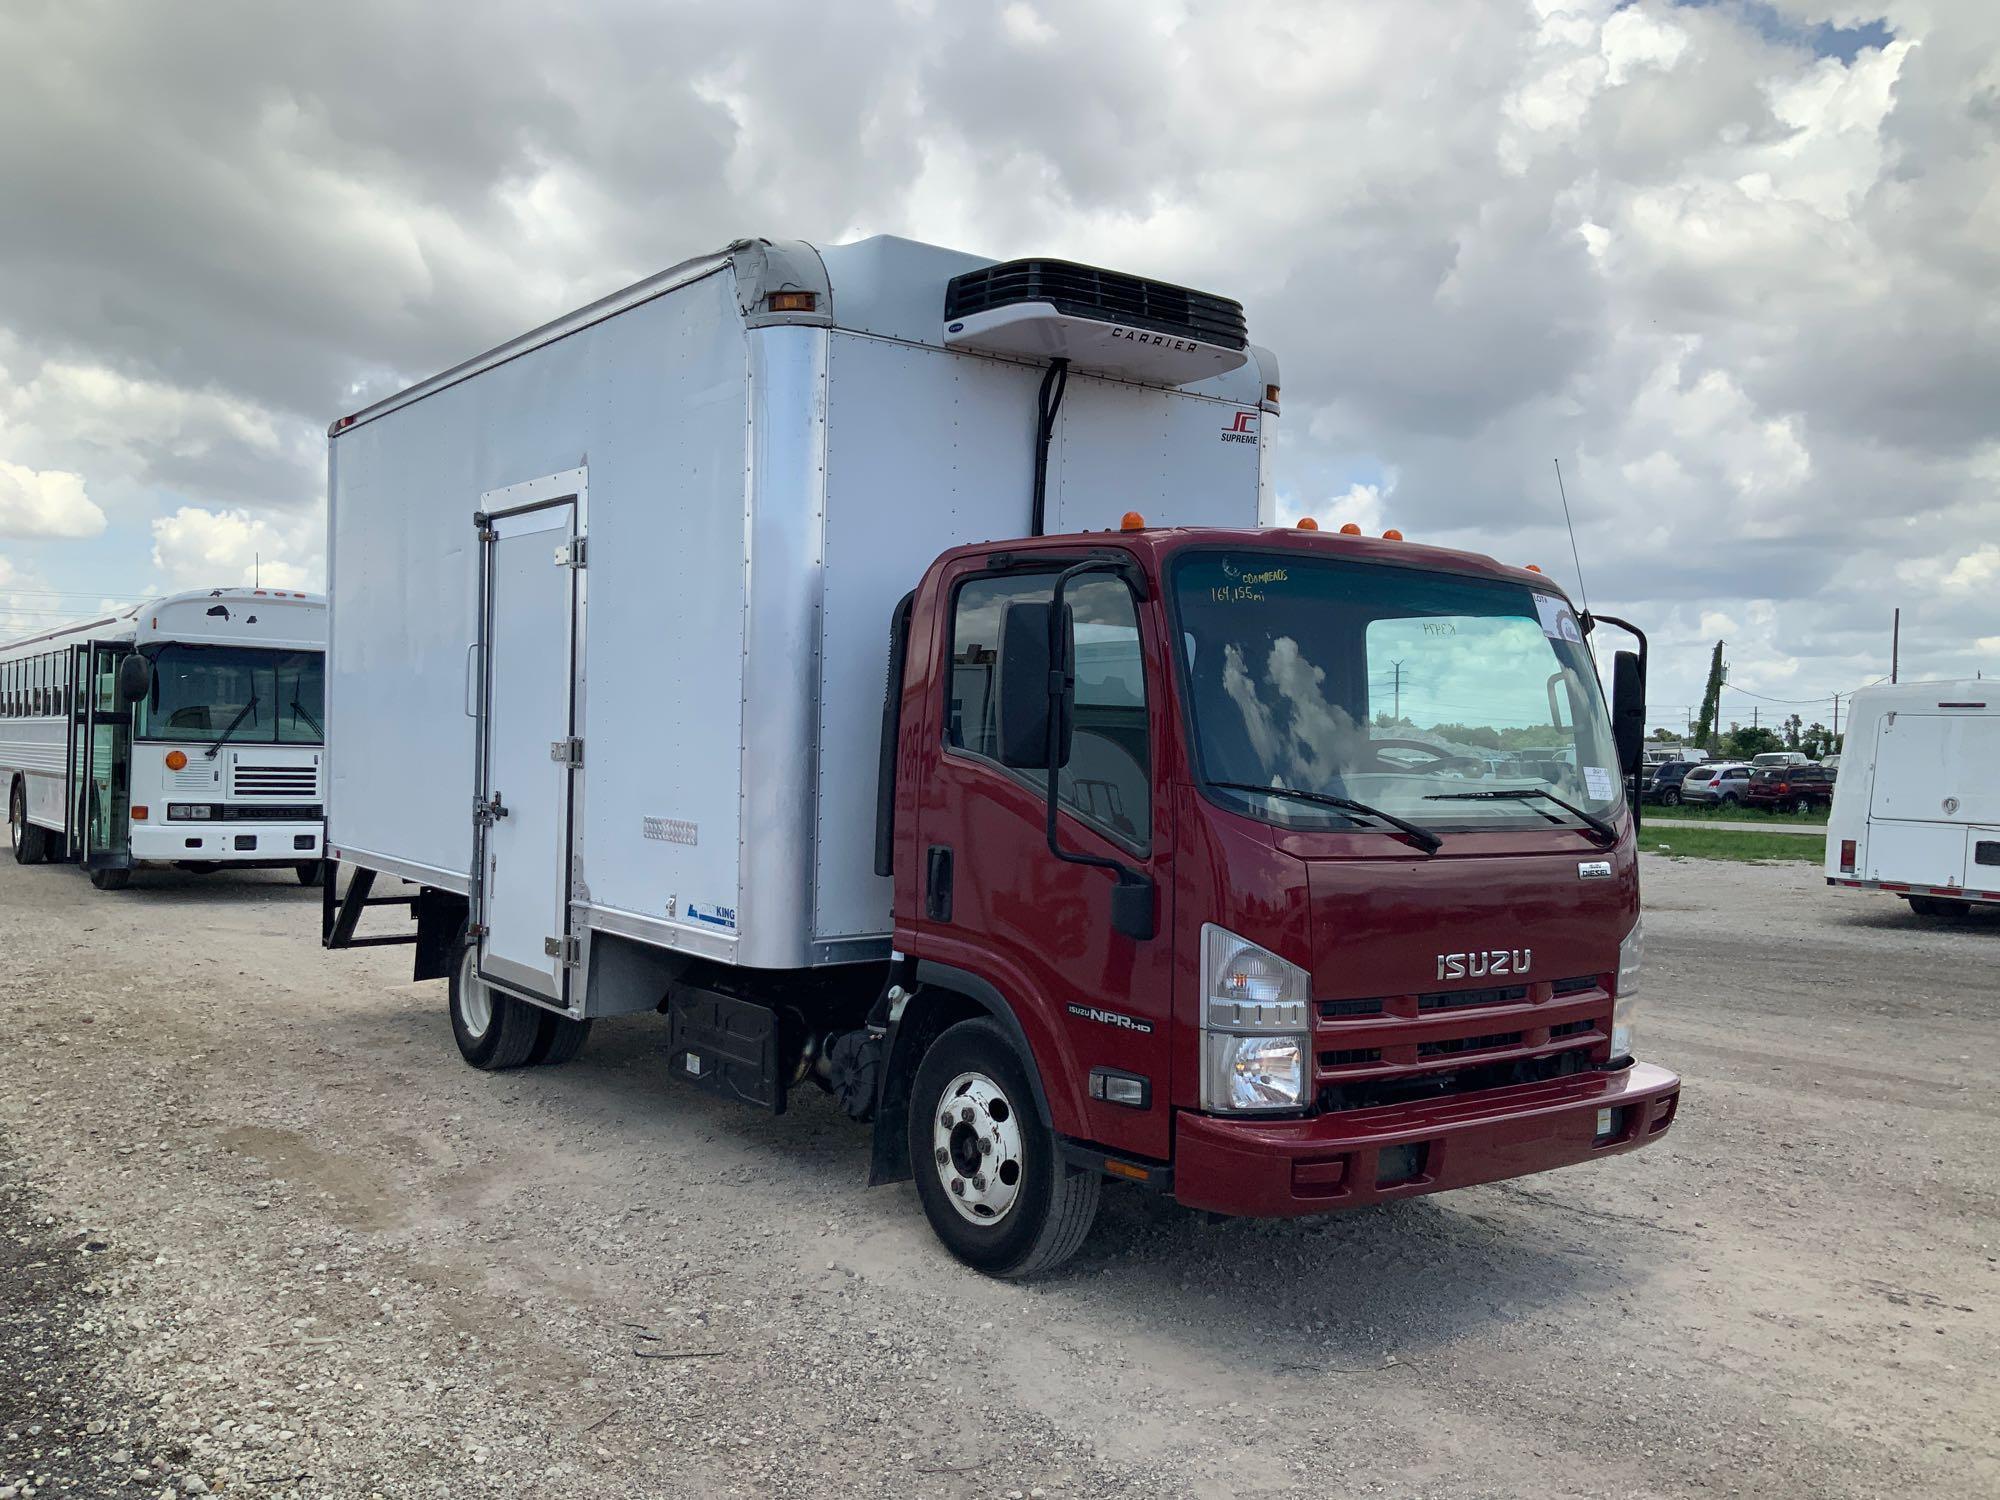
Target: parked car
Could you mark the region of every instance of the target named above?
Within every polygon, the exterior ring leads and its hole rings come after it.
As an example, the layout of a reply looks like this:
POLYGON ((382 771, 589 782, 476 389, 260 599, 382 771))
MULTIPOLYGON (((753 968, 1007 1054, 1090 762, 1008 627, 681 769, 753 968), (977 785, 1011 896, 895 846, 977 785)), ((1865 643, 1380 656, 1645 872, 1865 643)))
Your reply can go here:
POLYGON ((1682 801, 1692 805, 1741 805, 1751 774, 1751 766, 1741 763, 1719 763, 1694 767, 1683 780, 1681 791, 1682 801))
POLYGON ((1695 769, 1696 763, 1688 760, 1674 760, 1646 767, 1642 774, 1641 793, 1643 802, 1671 806, 1678 805, 1682 800, 1682 783, 1690 771, 1695 769))
POLYGON ((1799 751, 1777 751, 1756 754, 1749 763, 1755 769, 1774 767, 1804 766, 1811 763, 1810 757, 1799 751))
POLYGON ((1781 812, 1800 811, 1810 807, 1830 807, 1835 777, 1821 765, 1808 764, 1799 766, 1755 768, 1743 793, 1743 805, 1781 812))

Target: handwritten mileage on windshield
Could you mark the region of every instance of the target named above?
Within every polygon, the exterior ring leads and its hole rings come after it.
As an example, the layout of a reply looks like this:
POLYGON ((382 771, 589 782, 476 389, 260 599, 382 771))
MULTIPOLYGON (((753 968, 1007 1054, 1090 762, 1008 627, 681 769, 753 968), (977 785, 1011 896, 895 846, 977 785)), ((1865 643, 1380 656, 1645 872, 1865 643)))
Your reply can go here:
POLYGON ((1212 602, 1223 603, 1262 602, 1265 597, 1261 585, 1288 581, 1288 571, 1283 568, 1274 568, 1252 573, 1239 572, 1225 564, 1225 570, 1234 580, 1229 584, 1213 587, 1209 591, 1212 602))

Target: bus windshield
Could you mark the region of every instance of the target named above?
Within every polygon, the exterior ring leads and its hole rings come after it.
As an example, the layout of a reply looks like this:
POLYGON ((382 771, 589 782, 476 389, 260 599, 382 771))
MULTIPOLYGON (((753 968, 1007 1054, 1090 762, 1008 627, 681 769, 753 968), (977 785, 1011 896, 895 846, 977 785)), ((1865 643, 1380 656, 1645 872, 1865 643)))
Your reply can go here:
POLYGON ((1379 820, 1278 791, 1347 798, 1428 828, 1480 829, 1606 823, 1623 806, 1623 790, 1601 690, 1575 618, 1559 597, 1511 582, 1270 552, 1205 550, 1186 554, 1174 568, 1173 584, 1200 771, 1219 797, 1270 823, 1319 829, 1382 826, 1379 820), (1273 794, 1226 789, 1226 784, 1273 788, 1273 794))
POLYGON ((321 744, 323 740, 324 685, 323 652, 173 644, 154 655, 154 691, 139 713, 134 735, 138 739, 213 742, 226 735, 227 743, 321 744))

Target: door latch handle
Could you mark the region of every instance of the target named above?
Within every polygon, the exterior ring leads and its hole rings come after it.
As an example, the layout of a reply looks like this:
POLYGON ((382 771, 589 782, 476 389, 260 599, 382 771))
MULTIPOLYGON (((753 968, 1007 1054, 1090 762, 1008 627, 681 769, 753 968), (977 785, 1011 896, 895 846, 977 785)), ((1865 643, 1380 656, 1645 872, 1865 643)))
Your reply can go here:
POLYGON ((502 802, 500 794, 496 791, 488 800, 475 800, 475 821, 484 826, 489 826, 509 815, 509 811, 502 802))

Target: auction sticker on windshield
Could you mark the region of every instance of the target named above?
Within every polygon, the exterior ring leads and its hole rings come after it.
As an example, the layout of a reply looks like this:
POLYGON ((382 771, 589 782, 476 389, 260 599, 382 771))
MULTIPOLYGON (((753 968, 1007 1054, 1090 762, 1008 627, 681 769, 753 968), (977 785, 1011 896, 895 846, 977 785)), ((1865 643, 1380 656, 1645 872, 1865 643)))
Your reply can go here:
POLYGON ((1582 634, 1574 614, 1561 599, 1537 591, 1533 596, 1538 616, 1544 632, 1550 637, 1578 644, 1582 642, 1582 634))
POLYGON ((1593 765, 1587 765, 1582 768, 1588 797, 1595 801, 1610 801, 1614 794, 1615 781, 1611 771, 1605 767, 1593 765))

